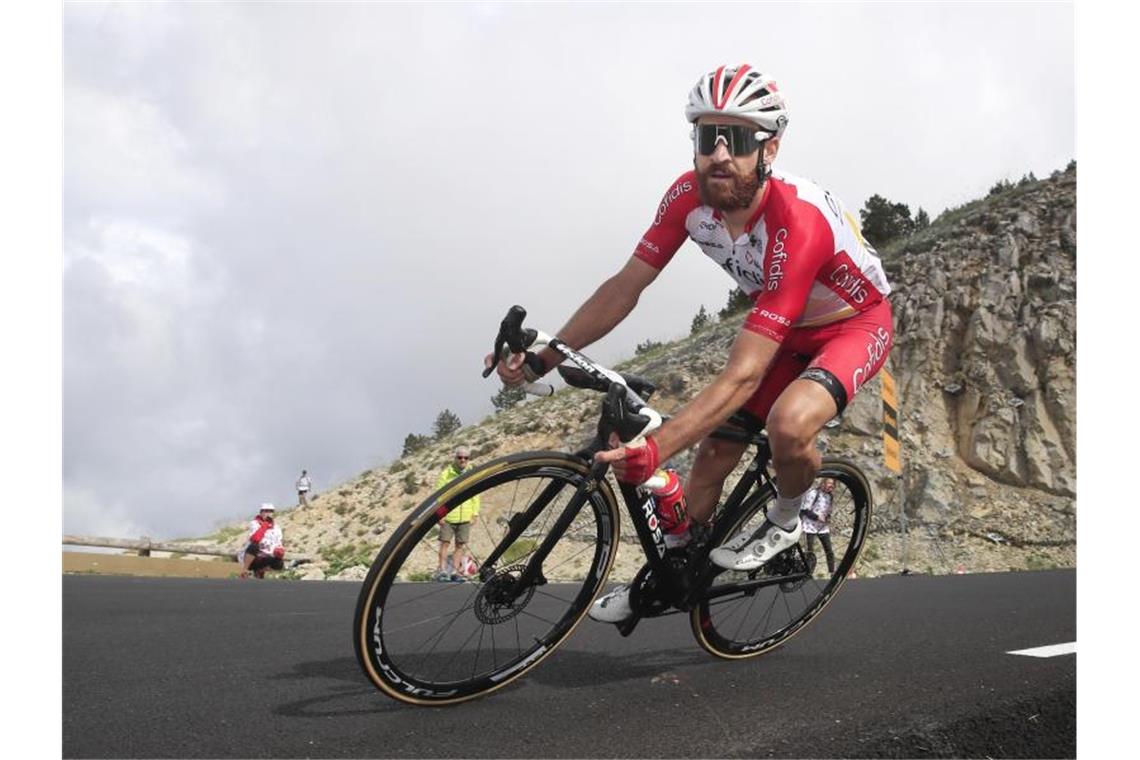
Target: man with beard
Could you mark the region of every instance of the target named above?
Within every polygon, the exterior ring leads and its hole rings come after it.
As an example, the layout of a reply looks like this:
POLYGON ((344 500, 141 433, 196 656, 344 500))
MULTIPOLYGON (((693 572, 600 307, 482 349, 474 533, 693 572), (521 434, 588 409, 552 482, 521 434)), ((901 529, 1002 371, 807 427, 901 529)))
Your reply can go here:
MULTIPOLYGON (((701 77, 690 94, 685 116, 693 125, 694 168, 677 179, 663 197, 648 230, 623 268, 595 291, 557 335, 578 350, 605 336, 631 312, 642 293, 688 237, 730 275, 755 302, 719 376, 653 434, 623 446, 614 436, 611 450, 598 453, 596 460, 610 462, 619 480, 644 483, 664 460, 700 441, 700 446, 685 490, 690 518, 697 524, 709 521, 726 478, 739 461, 747 445, 705 438, 739 409, 753 425, 767 427, 778 494, 762 526, 756 532, 739 534, 711 553, 710 560, 725 569, 752 570, 799 541, 802 531, 799 517, 803 496, 814 480, 822 460, 815 444, 818 432, 885 363, 893 335, 887 278, 873 249, 864 240, 856 220, 832 194, 809 181, 772 169, 788 119, 786 103, 774 80, 747 65, 721 67, 701 77)), ((594 619, 618 623, 631 613, 628 587, 621 586, 597 601, 589 613, 594 619)), ((538 377, 520 354, 499 365, 499 377, 510 386, 538 377)), ((546 372, 562 359, 552 349, 539 351, 546 372)))

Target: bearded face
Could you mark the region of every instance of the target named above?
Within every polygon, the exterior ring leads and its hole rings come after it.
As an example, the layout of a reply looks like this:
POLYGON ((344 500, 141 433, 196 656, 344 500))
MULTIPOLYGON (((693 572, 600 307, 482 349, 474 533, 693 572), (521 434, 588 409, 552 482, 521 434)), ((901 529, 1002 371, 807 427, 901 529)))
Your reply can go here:
POLYGON ((720 162, 709 162, 706 168, 702 171, 700 164, 705 162, 694 161, 695 165, 701 202, 706 205, 724 212, 746 208, 751 204, 760 185, 760 181, 754 169, 742 172, 730 158, 720 162))

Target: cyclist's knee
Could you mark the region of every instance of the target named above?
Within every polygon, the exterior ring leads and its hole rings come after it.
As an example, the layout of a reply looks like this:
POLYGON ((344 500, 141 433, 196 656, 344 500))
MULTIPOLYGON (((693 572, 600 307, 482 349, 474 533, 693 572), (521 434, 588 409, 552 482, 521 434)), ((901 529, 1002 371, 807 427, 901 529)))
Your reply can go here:
POLYGON ((767 419, 767 428, 774 459, 801 458, 805 453, 814 449, 814 439, 819 429, 806 409, 793 407, 780 410, 774 409, 767 419))
POLYGON ((784 456, 802 456, 805 451, 814 450, 815 438, 821 427, 834 412, 834 403, 830 398, 822 399, 803 394, 782 396, 773 407, 766 420, 766 426, 775 459, 784 456))

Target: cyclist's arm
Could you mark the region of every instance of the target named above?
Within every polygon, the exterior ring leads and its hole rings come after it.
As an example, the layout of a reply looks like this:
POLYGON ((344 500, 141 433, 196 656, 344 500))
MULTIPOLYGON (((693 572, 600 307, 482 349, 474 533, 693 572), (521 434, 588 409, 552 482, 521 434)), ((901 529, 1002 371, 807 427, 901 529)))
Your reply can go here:
MULTIPOLYGON (((660 271, 634 254, 619 272, 602 283, 594 293, 583 303, 557 335, 560 339, 576 350, 581 350, 605 336, 631 312, 638 302, 640 295, 656 278, 660 271)), ((552 349, 544 348, 539 353, 548 371, 562 361, 562 355, 552 349)))
MULTIPOLYGON (((660 270, 643 261, 634 255, 619 272, 605 281, 579 308, 559 333, 558 337, 574 349, 582 349, 607 334, 630 313, 638 301, 641 293, 656 277, 660 270)), ((524 354, 516 354, 498 365, 498 374, 504 385, 513 386, 534 378, 525 376, 523 365, 524 354)), ((538 352, 547 372, 560 363, 563 357, 551 348, 543 348, 538 352)), ((493 357, 489 355, 484 359, 489 367, 493 357)))
POLYGON ((722 424, 751 397, 758 387, 780 344, 770 338, 748 330, 742 330, 734 343, 725 369, 689 403, 653 434, 658 447, 660 461, 664 461, 675 454, 697 443, 722 424))

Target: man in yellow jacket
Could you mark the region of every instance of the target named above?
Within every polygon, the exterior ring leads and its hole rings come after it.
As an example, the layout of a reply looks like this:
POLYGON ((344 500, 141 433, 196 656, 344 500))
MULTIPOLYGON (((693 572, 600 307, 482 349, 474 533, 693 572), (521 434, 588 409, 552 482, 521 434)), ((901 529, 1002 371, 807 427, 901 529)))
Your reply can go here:
MULTIPOLYGON (((433 577, 437 581, 464 581, 466 576, 465 567, 467 549, 472 525, 477 521, 480 508, 480 496, 475 496, 451 510, 440 524, 438 563, 437 574, 433 577), (452 572, 448 572, 445 564, 452 539, 456 542, 452 558, 452 572)), ((470 458, 470 451, 466 446, 456 448, 454 462, 444 469, 437 482, 437 490, 457 477, 467 469, 470 458)))

